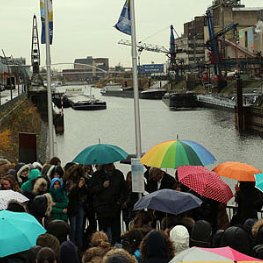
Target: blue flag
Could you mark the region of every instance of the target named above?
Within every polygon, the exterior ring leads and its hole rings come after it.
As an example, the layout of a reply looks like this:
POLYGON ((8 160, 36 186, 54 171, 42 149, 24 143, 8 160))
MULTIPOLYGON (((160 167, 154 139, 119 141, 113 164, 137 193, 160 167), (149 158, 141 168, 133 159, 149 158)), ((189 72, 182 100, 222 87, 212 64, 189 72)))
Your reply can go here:
MULTIPOLYGON (((53 36, 53 15, 52 0, 48 0, 48 13, 49 35, 50 45, 52 44, 53 36)), ((46 42, 45 29, 46 31, 45 24, 45 15, 44 0, 40 0, 40 7, 41 21, 42 25, 41 42, 43 44, 47 43, 46 42)))
POLYGON ((130 0, 126 0, 125 4, 124 5, 120 16, 118 21, 115 25, 115 28, 120 31, 126 34, 131 35, 131 21, 130 4, 130 0))

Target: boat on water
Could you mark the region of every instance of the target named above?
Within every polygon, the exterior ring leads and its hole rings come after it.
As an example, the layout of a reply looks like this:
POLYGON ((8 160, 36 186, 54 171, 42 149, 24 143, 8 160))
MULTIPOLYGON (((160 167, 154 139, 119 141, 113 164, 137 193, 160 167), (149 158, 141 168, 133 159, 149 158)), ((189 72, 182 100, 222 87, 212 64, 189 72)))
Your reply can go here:
POLYGON ((162 99, 165 104, 172 110, 181 109, 193 108, 198 106, 197 102, 197 98, 195 93, 191 92, 187 92, 179 93, 173 92, 171 93, 167 93, 164 95, 162 99))
POLYGON ((98 99, 91 99, 84 101, 80 101, 73 103, 71 107, 75 110, 102 110, 107 108, 106 102, 98 99))
POLYGON ((110 83, 105 86, 102 88, 101 88, 100 92, 102 95, 106 95, 108 92, 123 91, 123 88, 121 84, 119 83, 110 82, 110 83))
POLYGON ((70 101, 69 100, 67 96, 63 93, 53 93, 52 96, 52 101, 59 109, 63 107, 63 108, 67 108, 71 107, 70 101))
POLYGON ((149 89, 141 91, 139 96, 140 96, 141 99, 146 99, 161 100, 164 95, 167 91, 166 89, 162 89, 158 88, 160 89, 149 89))
MULTIPOLYGON (((122 87, 122 85, 118 83, 110 83, 101 89, 100 92, 103 96, 111 96, 129 98, 134 98, 134 91, 132 87, 122 87)), ((158 100, 162 99, 162 98, 166 92, 166 89, 158 88, 150 88, 146 90, 144 90, 139 92, 139 98, 142 99, 151 99, 158 100)))
POLYGON ((76 96, 68 99, 70 100, 71 106, 74 110, 102 110, 107 108, 106 102, 96 98, 94 96, 92 93, 92 87, 90 87, 90 93, 89 95, 85 95, 85 93, 81 96, 76 96))

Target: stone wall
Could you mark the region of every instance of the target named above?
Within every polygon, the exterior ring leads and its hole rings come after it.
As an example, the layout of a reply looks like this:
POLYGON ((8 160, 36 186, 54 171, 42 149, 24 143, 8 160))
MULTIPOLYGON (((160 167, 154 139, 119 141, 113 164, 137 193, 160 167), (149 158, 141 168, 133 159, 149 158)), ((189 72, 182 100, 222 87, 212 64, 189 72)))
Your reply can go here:
POLYGON ((19 161, 19 133, 22 132, 35 133, 37 136, 37 151, 38 161, 45 162, 46 154, 46 147, 47 127, 46 123, 41 120, 40 115, 37 108, 33 104, 26 96, 26 94, 22 94, 12 100, 0 106, 0 156, 6 158, 11 161, 15 162, 19 161), (3 139, 3 134, 8 134, 8 136, 3 139), (1 147, 1 142, 4 144, 1 147))

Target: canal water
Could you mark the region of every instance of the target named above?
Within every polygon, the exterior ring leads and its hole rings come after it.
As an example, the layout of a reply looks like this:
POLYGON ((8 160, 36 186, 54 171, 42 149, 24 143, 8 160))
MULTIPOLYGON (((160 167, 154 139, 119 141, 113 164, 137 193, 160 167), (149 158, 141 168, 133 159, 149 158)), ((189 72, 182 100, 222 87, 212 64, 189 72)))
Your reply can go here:
MULTIPOLYGON (((219 163, 227 161, 236 161, 245 162, 263 170, 263 142, 262 138, 256 135, 252 135, 240 136, 235 128, 234 121, 234 113, 212 109, 200 109, 181 111, 170 111, 168 107, 161 101, 147 100, 140 100, 141 137, 143 153, 153 146, 163 141, 177 138, 191 140, 195 141, 203 145, 213 153, 217 160, 215 164, 207 168, 212 168, 219 163)), ((56 146, 55 148, 57 156, 61 158, 63 164, 73 160, 78 153, 87 146, 100 142, 103 143, 116 144, 130 153, 136 153, 135 138, 134 115, 134 103, 133 99, 101 96, 98 89, 93 88, 92 92, 97 98, 101 98, 107 102, 107 109, 99 111, 76 111, 70 108, 64 109, 65 130, 64 135, 60 135, 56 137, 56 146)), ((117 164, 117 167, 125 173, 130 169, 129 165, 117 164)), ((88 86, 83 88, 89 95, 90 91, 88 86)), ((234 182, 229 181, 229 185, 233 186, 234 182)), ((171 174, 175 171, 168 171, 171 174)))

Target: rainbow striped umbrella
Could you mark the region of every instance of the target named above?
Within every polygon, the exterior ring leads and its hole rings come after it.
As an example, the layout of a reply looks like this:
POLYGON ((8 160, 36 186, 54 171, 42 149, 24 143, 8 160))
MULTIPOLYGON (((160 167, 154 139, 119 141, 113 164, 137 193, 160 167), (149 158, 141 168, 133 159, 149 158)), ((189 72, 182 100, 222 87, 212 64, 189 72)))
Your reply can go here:
POLYGON ((187 140, 170 140, 162 142, 156 145, 144 154, 144 155, 141 159, 141 163, 148 166, 152 167, 165 168, 176 168, 180 166, 187 165, 199 165, 203 166, 214 163, 216 160, 214 156, 203 146, 193 141, 187 140))

